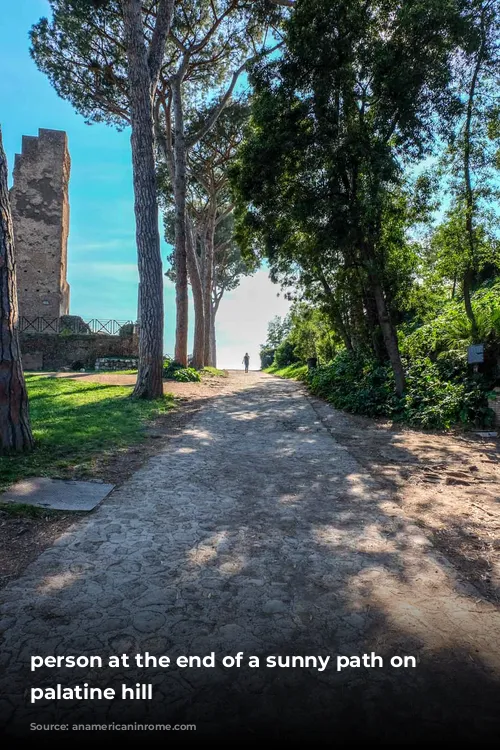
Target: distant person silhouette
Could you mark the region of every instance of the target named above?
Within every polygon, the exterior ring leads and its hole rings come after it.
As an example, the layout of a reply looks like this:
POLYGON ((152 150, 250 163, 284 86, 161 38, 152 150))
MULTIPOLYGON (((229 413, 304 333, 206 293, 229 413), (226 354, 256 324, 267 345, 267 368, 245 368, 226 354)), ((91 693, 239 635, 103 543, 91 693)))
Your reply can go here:
POLYGON ((250 358, 248 353, 245 353, 243 360, 243 362, 245 369, 245 373, 248 373, 249 369, 249 364, 250 358))

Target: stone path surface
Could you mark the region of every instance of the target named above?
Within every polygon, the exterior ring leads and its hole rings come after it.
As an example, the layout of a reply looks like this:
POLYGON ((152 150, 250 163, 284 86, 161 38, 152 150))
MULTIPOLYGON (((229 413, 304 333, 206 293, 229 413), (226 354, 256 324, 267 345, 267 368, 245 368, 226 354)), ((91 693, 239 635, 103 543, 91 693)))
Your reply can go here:
POLYGON ((417 526, 403 514, 395 498, 334 439, 313 402, 298 384, 254 373, 242 391, 217 397, 200 411, 186 429, 84 520, 79 522, 2 592, 0 718, 8 732, 23 733, 31 722, 57 723, 138 721, 197 724, 197 734, 276 737, 349 736, 411 743, 431 738, 486 739, 499 729, 500 612, 459 579, 448 560, 437 553, 417 526), (215 668, 101 669, 44 667, 30 673, 31 655, 133 655, 146 652, 157 656, 204 655, 216 652, 215 668), (29 701, 29 687, 72 686, 85 684, 103 688, 152 682, 152 701, 29 701), (222 667, 222 655, 259 655, 263 664, 267 655, 331 655, 327 669, 222 667), (353 656, 373 653, 384 657, 384 667, 336 669, 336 655, 353 656), (405 669, 389 666, 393 655, 415 655, 418 667, 405 669))

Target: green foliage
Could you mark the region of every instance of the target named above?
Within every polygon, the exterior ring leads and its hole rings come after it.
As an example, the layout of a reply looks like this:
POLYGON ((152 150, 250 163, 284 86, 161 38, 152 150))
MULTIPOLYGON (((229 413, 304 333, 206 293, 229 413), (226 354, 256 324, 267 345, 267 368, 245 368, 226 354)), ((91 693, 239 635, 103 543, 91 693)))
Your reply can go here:
POLYGON ((333 329, 331 319, 325 311, 302 302, 296 302, 293 306, 289 315, 290 323, 290 329, 288 337, 294 348, 294 353, 298 359, 304 362, 311 358, 317 359, 321 362, 327 362, 331 360, 339 348, 342 348, 342 342, 333 329))
POLYGON ((386 417, 425 429, 448 429, 454 425, 473 426, 486 426, 491 424, 492 414, 487 405, 487 391, 484 381, 465 375, 459 380, 457 368, 453 379, 444 380, 441 366, 426 359, 416 360, 407 366, 407 388, 404 398, 395 398, 391 370, 372 360, 352 355, 345 352, 336 356, 332 363, 313 370, 308 379, 312 392, 328 401, 337 408, 372 417, 386 417))
POLYGON ((312 371, 309 378, 310 387, 313 393, 329 401, 337 408, 357 414, 363 414, 369 416, 378 416, 393 415, 397 408, 398 403, 393 394, 393 386, 390 370, 387 366, 382 366, 373 360, 343 352, 338 354, 330 364, 319 367, 312 371))
POLYGON ((163 378, 167 380, 174 380, 178 382, 200 382, 201 376, 199 372, 195 369, 190 367, 186 368, 183 365, 168 357, 164 357, 164 361, 163 378))
POLYGON ((68 511, 56 511, 51 509, 38 507, 22 503, 0 503, 0 514, 13 518, 28 518, 32 519, 43 518, 56 518, 68 514, 68 511))
POLYGON ((290 330, 290 320, 288 316, 282 318, 279 316, 275 316, 268 324, 266 343, 267 347, 276 349, 279 345, 286 337, 290 330))
POLYGON ((273 365, 276 349, 272 348, 273 347, 262 345, 260 351, 261 369, 265 370, 273 365))
POLYGON ((225 370, 219 369, 215 367, 207 366, 202 369, 202 374, 214 377, 224 377, 224 378, 228 377, 228 372, 225 370))
POLYGON ((280 368, 274 365, 266 369, 266 372, 282 377, 303 382, 307 382, 308 376, 308 366, 300 363, 296 363, 287 367, 280 368))
MULTIPOLYGON (((460 352, 464 358, 467 347, 474 341, 471 323, 465 313, 462 300, 457 298, 448 301, 439 315, 407 335, 400 338, 401 352, 411 358, 429 357, 435 361, 444 357, 450 352, 460 352)), ((500 346, 500 279, 491 282, 487 282, 473 295, 472 304, 476 320, 476 325, 480 340, 486 345, 486 353, 493 357, 500 346)))
POLYGON ((79 474, 91 473, 95 462, 142 440, 149 421, 172 408, 173 402, 171 396, 155 401, 130 399, 131 388, 61 378, 27 375, 26 379, 30 404, 30 414, 36 446, 32 454, 0 457, 1 488, 23 477, 38 476, 68 477, 77 469, 79 474))
POLYGON ((200 382, 201 378, 200 373, 194 368, 189 367, 187 368, 182 368, 176 369, 173 373, 172 378, 179 382, 200 382))
POLYGON ((459 380, 456 371, 454 380, 444 380, 442 370, 439 364, 433 363, 427 358, 413 363, 408 372, 407 383, 407 392, 401 407, 400 419, 412 425, 425 428, 447 429, 454 425, 475 426, 486 426, 492 423, 492 415, 487 404, 487 392, 484 382, 467 376, 459 380))
POLYGON ((293 342, 287 338, 282 341, 276 349, 274 361, 278 368, 286 367, 300 361, 297 355, 296 356, 293 342))
POLYGON ((394 328, 402 319, 418 260, 414 244, 408 238, 408 228, 429 214, 429 181, 422 178, 414 187, 404 170, 434 149, 436 132, 449 124, 461 103, 450 86, 456 47, 464 23, 456 2, 397 2, 354 0, 303 0, 297 4, 286 25, 282 56, 255 67, 250 78, 255 90, 250 126, 232 174, 237 201, 237 235, 246 253, 266 256, 273 278, 285 287, 296 286, 305 298, 328 313, 337 336, 350 349, 355 342, 372 349, 374 356, 391 360, 401 390, 402 375, 394 328))

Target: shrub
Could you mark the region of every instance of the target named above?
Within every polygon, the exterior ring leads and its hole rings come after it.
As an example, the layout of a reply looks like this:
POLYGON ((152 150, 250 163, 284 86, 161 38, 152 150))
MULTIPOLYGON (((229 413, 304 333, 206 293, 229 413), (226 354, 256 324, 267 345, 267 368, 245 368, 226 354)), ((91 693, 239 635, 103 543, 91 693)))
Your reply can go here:
POLYGON ((433 362, 428 358, 421 358, 407 364, 407 391, 402 399, 395 397, 392 370, 387 366, 381 365, 373 360, 342 352, 330 364, 318 368, 309 374, 308 380, 312 392, 328 401, 337 408, 371 417, 384 416, 426 429, 449 429, 452 425, 477 426, 488 426, 492 421, 493 414, 487 405, 488 382, 481 375, 469 376, 463 354, 451 353, 441 357, 439 362, 433 362))
POLYGON ((279 345, 276 350, 274 360, 275 365, 280 368, 286 367, 299 361, 299 357, 294 353, 294 346, 289 339, 284 339, 279 345))
POLYGON ((163 372, 163 379, 173 379, 175 372, 180 369, 183 369, 183 365, 176 361, 169 356, 164 357, 163 372))
POLYGON ((388 366, 383 366, 373 360, 365 359, 359 356, 343 351, 337 355, 331 363, 312 370, 308 379, 313 393, 326 399, 336 407, 353 413, 374 416, 393 414, 396 406, 392 373, 388 366))
POLYGON ((175 380, 179 382, 198 382, 201 380, 201 376, 196 369, 189 367, 184 369, 183 365, 169 357, 165 357, 164 360, 163 379, 175 380))
POLYGON ((466 377, 460 381, 458 378, 445 380, 438 364, 433 363, 428 359, 414 361, 407 372, 407 391, 402 404, 401 418, 409 424, 429 429, 449 428, 454 425, 487 425, 491 423, 492 416, 487 404, 487 392, 483 381, 466 377))
POLYGON ((200 373, 194 368, 189 367, 187 368, 180 368, 175 370, 173 374, 173 379, 179 382, 199 382, 201 379, 200 373))
POLYGON ((261 369, 266 369, 269 367, 271 367, 274 361, 275 353, 276 352, 275 348, 267 346, 262 346, 260 350, 261 369))

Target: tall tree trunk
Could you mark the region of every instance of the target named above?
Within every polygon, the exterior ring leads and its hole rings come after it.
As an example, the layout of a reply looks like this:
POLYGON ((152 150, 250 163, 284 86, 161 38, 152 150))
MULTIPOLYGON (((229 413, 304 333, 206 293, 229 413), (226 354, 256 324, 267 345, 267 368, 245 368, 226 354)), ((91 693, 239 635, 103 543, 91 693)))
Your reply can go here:
POLYGON ((174 157, 175 169, 174 190, 175 212, 175 261, 176 283, 176 325, 175 360, 187 367, 188 361, 188 281, 187 258, 186 205, 186 147, 182 98, 182 87, 181 72, 179 72, 173 80, 172 89, 172 98, 174 121, 174 157))
POLYGON ((212 367, 217 367, 217 356, 216 333, 215 322, 216 312, 212 305, 212 308, 210 322, 210 346, 209 359, 208 364, 212 367))
POLYGON ((163 368, 163 279, 159 237, 155 163, 152 86, 151 74, 144 36, 142 16, 142 3, 138 0, 122 0, 127 52, 132 133, 131 140, 139 280, 139 364, 137 381, 132 396, 151 399, 163 396, 162 372, 163 368))
POLYGON ((395 388, 397 396, 403 396, 406 384, 405 375, 400 355, 397 334, 393 324, 380 281, 376 275, 371 274, 371 282, 380 325, 382 332, 385 344, 394 375, 395 383, 395 388))
POLYGON ((476 263, 476 256, 474 218, 475 202, 471 176, 472 123, 476 90, 479 76, 486 49, 486 35, 484 21, 485 7, 481 14, 481 43, 477 56, 469 89, 468 96, 466 120, 464 128, 464 152, 463 156, 464 164, 465 199, 465 226, 469 249, 469 259, 464 273, 463 284, 464 303, 466 314, 471 324, 472 341, 477 342, 477 323, 471 302, 471 289, 476 263))
POLYGON ((29 421, 28 398, 22 367, 17 327, 18 313, 16 270, 14 252, 14 236, 8 190, 7 163, 3 148, 2 137, 0 129, 0 313, 1 317, 0 340, 0 453, 28 451, 33 448, 34 442, 29 421))
POLYGON ((473 269, 469 265, 466 269, 463 276, 462 291, 463 289, 464 305, 466 314, 471 324, 471 335, 474 342, 477 343, 478 334, 477 327, 477 323, 472 304, 471 296, 472 290, 472 286, 475 276, 473 269))
POLYGON ((198 369, 202 369, 206 365, 205 356, 205 318, 204 295, 200 271, 196 255, 195 243, 191 226, 187 226, 187 262, 193 297, 194 311, 194 330, 193 357, 192 366, 198 369))
POLYGON ((371 347, 378 362, 382 363, 386 361, 388 354, 384 342, 379 322, 377 307, 374 297, 367 292, 363 283, 363 303, 365 311, 364 317, 368 330, 371 347))
POLYGON ((210 363, 211 359, 210 348, 211 350, 212 322, 212 291, 214 275, 214 253, 215 231, 215 199, 213 195, 212 197, 206 230, 205 245, 205 270, 204 277, 205 331, 205 362, 210 363))

